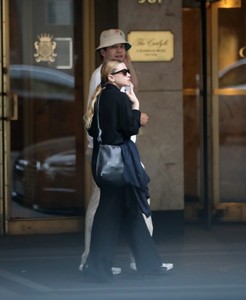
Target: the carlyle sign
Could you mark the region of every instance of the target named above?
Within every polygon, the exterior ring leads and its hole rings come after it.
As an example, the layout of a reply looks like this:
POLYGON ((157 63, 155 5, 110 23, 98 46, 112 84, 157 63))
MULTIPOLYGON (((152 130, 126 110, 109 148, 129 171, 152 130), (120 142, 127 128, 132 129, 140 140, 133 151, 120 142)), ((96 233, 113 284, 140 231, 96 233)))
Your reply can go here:
POLYGON ((133 46, 129 51, 132 61, 140 61, 138 62, 145 61, 171 61, 174 57, 174 36, 172 32, 168 31, 133 31, 128 34, 128 39, 129 43, 133 46))

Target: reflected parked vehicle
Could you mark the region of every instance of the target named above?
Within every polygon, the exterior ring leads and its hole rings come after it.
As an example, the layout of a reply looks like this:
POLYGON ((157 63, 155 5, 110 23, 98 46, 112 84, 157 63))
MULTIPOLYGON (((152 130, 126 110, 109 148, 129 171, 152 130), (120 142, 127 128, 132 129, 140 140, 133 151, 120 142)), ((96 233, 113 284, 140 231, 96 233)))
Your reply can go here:
POLYGON ((219 88, 224 90, 223 94, 219 96, 219 105, 220 127, 220 139, 221 145, 228 142, 233 143, 242 143, 243 140, 246 141, 246 96, 245 92, 246 88, 246 59, 241 59, 226 67, 219 72, 219 88))
POLYGON ((44 67, 29 65, 10 65, 10 82, 12 91, 16 93, 20 97, 25 97, 29 98, 42 99, 63 100, 70 101, 74 100, 74 77, 61 71, 54 69, 44 67))
POLYGON ((71 125, 71 121, 74 117, 75 106, 74 102, 75 96, 74 77, 64 71, 54 69, 51 67, 45 67, 34 65, 10 65, 10 81, 11 91, 17 94, 19 99, 18 103, 19 119, 11 124, 12 135, 11 146, 14 155, 19 154, 13 164, 12 185, 12 195, 14 200, 19 202, 23 206, 30 207, 39 211, 43 211, 54 214, 73 215, 81 214, 82 201, 76 178, 76 161, 74 129, 71 125), (29 147, 25 147, 28 142, 29 147))
POLYGON ((220 176, 220 196, 221 202, 225 202, 229 203, 233 202, 242 203, 245 201, 245 193, 246 167, 245 169, 246 143, 246 59, 241 59, 219 71, 219 88, 224 89, 222 94, 218 96, 219 104, 219 126, 220 134, 219 138, 220 145, 219 150, 220 162, 219 160, 220 176))
POLYGON ((228 66, 219 71, 219 88, 227 88, 242 89, 246 89, 246 59, 241 59, 228 66))
POLYGON ((18 156, 13 165, 13 182, 12 195, 14 200, 25 206, 30 207, 36 210, 55 214, 74 215, 81 214, 82 204, 81 195, 78 196, 76 182, 76 166, 75 141, 75 137, 66 137, 47 141, 25 148, 23 152, 18 156))

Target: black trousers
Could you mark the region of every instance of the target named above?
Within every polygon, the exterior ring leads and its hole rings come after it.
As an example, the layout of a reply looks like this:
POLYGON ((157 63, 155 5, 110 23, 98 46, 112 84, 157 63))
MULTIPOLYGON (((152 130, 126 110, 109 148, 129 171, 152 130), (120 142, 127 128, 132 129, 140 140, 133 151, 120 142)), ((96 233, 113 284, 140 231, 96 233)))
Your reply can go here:
POLYGON ((90 252, 84 268, 85 275, 91 279, 95 279, 97 281, 106 281, 112 279, 112 275, 111 266, 112 268, 116 248, 121 228, 124 223, 129 245, 136 262, 138 272, 145 274, 160 271, 161 261, 152 238, 150 234, 138 205, 137 200, 133 197, 134 193, 132 193, 131 187, 125 187, 121 188, 109 186, 103 186, 101 189, 100 201, 94 219, 91 238, 90 252))

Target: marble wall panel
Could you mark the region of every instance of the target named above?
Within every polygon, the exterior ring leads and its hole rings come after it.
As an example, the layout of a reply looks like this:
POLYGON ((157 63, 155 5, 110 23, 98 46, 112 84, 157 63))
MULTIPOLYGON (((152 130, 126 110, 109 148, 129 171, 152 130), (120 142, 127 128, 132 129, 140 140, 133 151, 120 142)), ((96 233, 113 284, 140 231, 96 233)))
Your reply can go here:
POLYGON ((142 128, 138 136, 137 141, 142 160, 151 179, 150 185, 151 199, 151 208, 154 210, 182 210, 184 207, 184 185, 183 162, 183 75, 182 15, 182 0, 163 0, 161 4, 138 4, 137 0, 118 0, 119 23, 119 27, 127 34, 133 31, 171 31, 174 35, 174 60, 167 62, 135 62, 134 65, 139 78, 140 86, 137 94, 141 102, 141 110, 145 112, 149 115, 149 121, 146 127, 142 128))

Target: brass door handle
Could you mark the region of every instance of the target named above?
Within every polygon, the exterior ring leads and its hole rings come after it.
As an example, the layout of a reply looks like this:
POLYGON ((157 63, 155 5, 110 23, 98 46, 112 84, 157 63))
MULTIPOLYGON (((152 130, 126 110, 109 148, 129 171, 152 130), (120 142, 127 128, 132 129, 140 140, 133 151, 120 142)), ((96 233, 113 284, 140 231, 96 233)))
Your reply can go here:
POLYGON ((13 120, 18 120, 18 95, 16 93, 10 92, 9 95, 9 117, 8 119, 12 121, 13 120))

